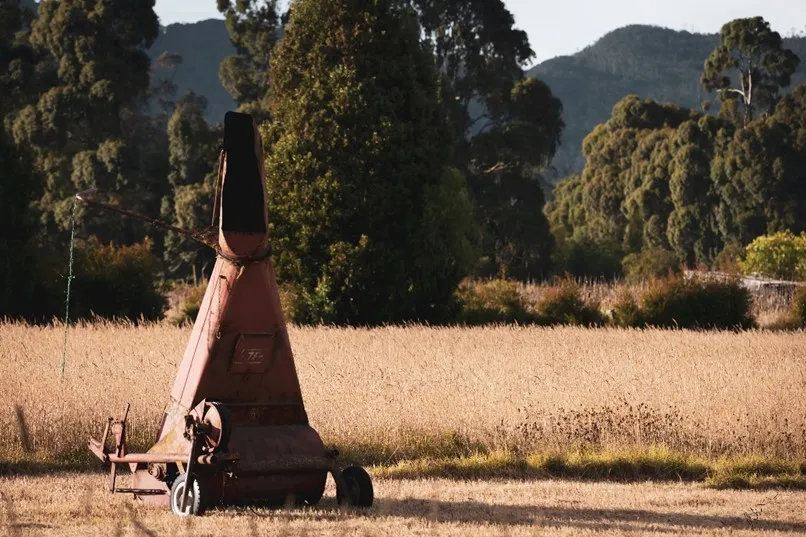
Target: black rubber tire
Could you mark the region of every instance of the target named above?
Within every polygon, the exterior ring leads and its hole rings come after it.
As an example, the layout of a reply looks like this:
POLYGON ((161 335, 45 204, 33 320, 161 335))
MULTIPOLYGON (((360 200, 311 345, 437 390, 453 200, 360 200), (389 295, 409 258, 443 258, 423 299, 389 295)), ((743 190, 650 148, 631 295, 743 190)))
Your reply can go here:
POLYGON ((374 492, 371 478, 364 468, 357 466, 352 466, 344 469, 341 473, 342 478, 349 489, 349 494, 337 487, 337 501, 339 505, 349 505, 354 507, 365 508, 371 507, 374 500, 374 492))
POLYGON ((170 494, 170 506, 173 513, 179 516, 201 516, 204 512, 206 508, 206 501, 204 489, 197 477, 193 481, 191 496, 188 498, 185 511, 181 512, 180 508, 181 502, 181 494, 184 492, 186 476, 181 474, 172 484, 170 494))

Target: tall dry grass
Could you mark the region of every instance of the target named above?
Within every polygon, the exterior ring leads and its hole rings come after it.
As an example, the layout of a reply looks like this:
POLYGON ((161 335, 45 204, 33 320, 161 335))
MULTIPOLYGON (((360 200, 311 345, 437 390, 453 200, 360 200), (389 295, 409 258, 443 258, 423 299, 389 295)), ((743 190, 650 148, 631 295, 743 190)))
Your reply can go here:
MULTIPOLYGON (((504 448, 516 452, 580 449, 615 450, 658 445, 702 457, 749 454, 806 459, 806 339, 803 332, 695 332, 683 331, 521 327, 437 328, 410 326, 372 329, 290 327, 290 336, 310 421, 327 441, 394 460, 420 454, 442 455, 504 448)), ((116 323, 83 324, 69 329, 66 375, 62 382, 59 377, 63 327, 0 323, 0 428, 0 460, 71 458, 75 452, 84 454, 87 435, 100 435, 106 416, 120 414, 126 402, 131 402, 130 429, 133 440, 146 445, 154 435, 190 330, 161 323, 137 327, 116 323), (22 409, 28 429, 26 442, 19 441, 16 406, 22 409)))

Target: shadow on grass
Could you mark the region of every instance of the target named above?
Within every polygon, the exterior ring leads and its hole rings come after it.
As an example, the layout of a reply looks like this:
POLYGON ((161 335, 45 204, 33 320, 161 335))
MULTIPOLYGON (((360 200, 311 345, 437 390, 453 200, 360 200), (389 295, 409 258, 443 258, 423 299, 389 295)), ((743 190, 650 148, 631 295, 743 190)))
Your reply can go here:
POLYGON ((102 473, 106 470, 100 462, 96 460, 94 464, 76 461, 61 462, 28 460, 23 460, 19 461, 0 461, 0 477, 32 476, 79 472, 84 473, 102 473))
MULTIPOLYGON (((373 450, 364 451, 363 446, 340 447, 342 465, 362 464, 368 466, 375 477, 390 479, 412 479, 435 478, 462 480, 518 479, 523 480, 554 479, 618 482, 676 482, 701 483, 711 488, 728 489, 793 489, 806 490, 806 463, 759 457, 727 458, 711 461, 707 461, 666 449, 657 448, 635 451, 599 452, 538 453, 527 456, 521 456, 506 452, 493 452, 444 456, 448 449, 432 449, 437 456, 409 453, 390 454, 373 450)), ((70 472, 101 473, 109 469, 83 448, 77 447, 67 452, 52 454, 29 453, 9 461, 0 459, 0 476, 38 475, 70 472)))
MULTIPOLYGON (((382 519, 391 518, 417 519, 434 523, 479 525, 488 524, 545 528, 625 532, 651 529, 653 533, 679 533, 684 529, 695 531, 726 529, 802 533, 806 532, 806 523, 778 521, 764 518, 758 512, 755 516, 739 515, 733 516, 604 507, 600 508, 547 505, 504 505, 473 501, 451 501, 412 498, 408 499, 379 499, 374 507, 367 511, 352 511, 351 516, 382 519)), ((311 519, 321 521, 335 521, 344 520, 345 512, 338 510, 332 500, 325 500, 318 509, 307 514, 311 519)), ((283 516, 281 510, 274 510, 275 516, 283 516)))
POLYGON ((702 483, 713 488, 754 489, 806 489, 806 477, 801 463, 756 457, 725 459, 707 462, 685 455, 662 449, 615 453, 569 453, 535 454, 523 458, 507 453, 482 454, 465 457, 400 461, 393 465, 374 467, 373 472, 376 476, 392 479, 442 478, 466 480, 506 478, 513 479, 545 479, 556 478, 593 481, 636 482, 641 481, 702 483))
POLYGON ((741 516, 705 515, 675 512, 658 512, 640 509, 598 508, 555 506, 528 506, 494 505, 472 501, 450 502, 435 500, 401 500, 388 508, 390 512, 398 511, 402 513, 421 512, 427 513, 426 518, 435 522, 443 522, 476 524, 492 522, 507 525, 523 525, 562 528, 570 527, 581 530, 606 531, 626 531, 650 524, 653 532, 664 533, 671 532, 678 533, 681 528, 714 529, 727 528, 806 533, 806 523, 787 523, 759 518, 751 519, 741 516))

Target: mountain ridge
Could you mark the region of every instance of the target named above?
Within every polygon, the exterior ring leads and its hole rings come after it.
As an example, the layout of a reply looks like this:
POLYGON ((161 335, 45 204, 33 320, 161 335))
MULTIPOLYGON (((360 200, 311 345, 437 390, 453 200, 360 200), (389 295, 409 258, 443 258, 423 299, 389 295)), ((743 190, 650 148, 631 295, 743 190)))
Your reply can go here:
MULTIPOLYGON (((629 25, 609 32, 588 47, 572 55, 553 58, 534 66, 525 74, 546 82, 563 103, 563 110, 566 126, 562 144, 553 162, 555 180, 580 171, 585 165, 581 152, 582 139, 598 124, 607 120, 614 105, 628 94, 698 109, 703 100, 714 99, 700 87, 699 80, 705 59, 718 44, 719 34, 700 34, 647 25, 629 25)), ((802 60, 789 88, 806 81, 806 37, 784 38, 784 46, 793 50, 802 60)))
MULTIPOLYGON (((718 34, 702 34, 649 25, 628 25, 609 32, 577 53, 553 58, 537 64, 526 72, 527 76, 543 79, 563 102, 565 129, 562 143, 552 163, 553 172, 546 174, 552 183, 585 167, 581 151, 582 139, 598 124, 609 119, 614 104, 629 94, 698 109, 703 101, 712 98, 702 90, 699 81, 705 59, 718 44, 718 34)), ((218 66, 225 57, 235 52, 229 40, 223 19, 208 19, 194 23, 176 23, 166 26, 148 52, 154 60, 164 51, 179 53, 185 60, 177 71, 174 81, 179 88, 178 96, 190 89, 208 99, 207 120, 218 123, 226 112, 236 105, 218 80, 218 66)), ((806 81, 806 37, 790 37, 784 43, 803 59, 790 87, 806 81)))
MULTIPOLYGON (((581 148, 583 139, 597 124, 607 121, 615 104, 629 94, 698 109, 702 102, 714 98, 704 92, 699 83, 704 61, 718 43, 718 34, 702 34, 650 25, 633 24, 612 30, 578 52, 545 60, 526 71, 526 75, 543 80, 563 103, 563 116, 566 126, 560 147, 552 162, 552 169, 546 175, 550 183, 581 170, 585 166, 581 148)), ((207 99, 206 119, 213 123, 222 122, 225 112, 235 108, 236 104, 218 80, 218 67, 224 58, 235 53, 223 20, 213 18, 191 23, 174 23, 160 27, 160 34, 147 52, 153 62, 165 51, 183 56, 183 62, 172 75, 177 88, 177 99, 190 89, 207 99)), ((806 36, 784 37, 784 46, 793 50, 802 60, 789 88, 806 81, 806 36)), ((23 0, 22 4, 37 9, 34 0, 23 0)), ((158 76, 171 76, 168 72, 155 67, 158 76)))
MULTIPOLYGON (((237 105, 221 84, 218 76, 219 66, 226 57, 237 52, 231 43, 224 21, 220 19, 207 19, 193 23, 174 23, 160 28, 160 34, 147 52, 153 63, 164 52, 176 53, 182 56, 183 61, 174 74, 173 81, 177 87, 177 97, 181 97, 185 92, 191 90, 207 99, 208 105, 204 116, 212 123, 223 122, 224 115, 227 111, 235 109, 237 105)), ((161 76, 168 75, 157 68, 156 72, 161 76)))

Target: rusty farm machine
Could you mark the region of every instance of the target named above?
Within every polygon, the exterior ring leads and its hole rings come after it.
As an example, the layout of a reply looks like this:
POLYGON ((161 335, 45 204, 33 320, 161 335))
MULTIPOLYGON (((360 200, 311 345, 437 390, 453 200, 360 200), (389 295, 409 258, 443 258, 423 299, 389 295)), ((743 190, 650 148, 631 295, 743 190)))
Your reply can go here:
POLYGON ((180 516, 198 515, 212 505, 255 503, 314 505, 322 498, 328 473, 334 478, 338 504, 367 507, 373 504, 373 485, 367 472, 359 466, 341 467, 336 450, 327 450, 317 432, 309 425, 278 292, 278 288, 269 254, 267 203, 260 135, 250 115, 228 112, 225 117, 223 148, 220 157, 211 228, 192 232, 98 201, 92 190, 76 194, 77 200, 185 234, 213 248, 218 255, 152 447, 144 453, 128 452, 126 440, 128 404, 121 419, 109 418, 100 440, 90 439, 87 447, 102 461, 110 465, 110 492, 129 493, 146 502, 167 507, 180 516), (128 465, 131 472, 131 487, 118 487, 119 466, 128 465))

